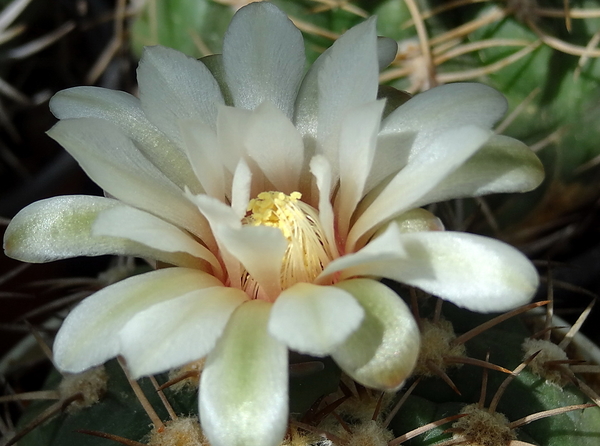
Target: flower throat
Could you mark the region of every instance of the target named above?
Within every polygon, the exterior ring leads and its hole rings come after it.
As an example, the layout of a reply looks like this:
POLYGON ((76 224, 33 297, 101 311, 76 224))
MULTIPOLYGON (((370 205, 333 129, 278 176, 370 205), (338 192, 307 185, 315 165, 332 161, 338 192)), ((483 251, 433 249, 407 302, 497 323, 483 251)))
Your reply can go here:
MULTIPOLYGON (((261 193, 249 202, 246 215, 242 220, 242 224, 256 226, 269 226, 279 228, 288 242, 287 248, 283 258, 280 278, 281 282, 281 288, 285 289, 299 282, 312 282, 332 259, 332 251, 320 222, 318 211, 311 206, 301 201, 301 192, 292 192, 289 196, 281 192, 270 191, 261 193)), ((252 296, 258 296, 258 285, 247 273, 242 279, 242 286, 245 291, 252 296)))

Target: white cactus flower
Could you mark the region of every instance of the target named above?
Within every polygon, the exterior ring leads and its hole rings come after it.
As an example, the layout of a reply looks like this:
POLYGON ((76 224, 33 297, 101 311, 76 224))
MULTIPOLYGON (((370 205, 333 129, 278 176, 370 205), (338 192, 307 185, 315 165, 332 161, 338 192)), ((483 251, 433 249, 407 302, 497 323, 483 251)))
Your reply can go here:
POLYGON ((212 445, 277 445, 286 431, 288 412, 288 349, 316 356, 331 355, 345 372, 362 384, 379 389, 397 389, 413 369, 419 350, 419 330, 405 302, 377 279, 384 277, 415 286, 465 308, 485 312, 502 311, 527 302, 539 285, 533 265, 515 249, 491 238, 443 230, 440 220, 420 206, 452 198, 529 190, 540 184, 544 172, 537 157, 521 142, 492 133, 491 126, 506 112, 506 100, 492 88, 477 84, 447 85, 422 93, 390 112, 378 97, 378 69, 394 59, 395 43, 377 39, 374 17, 348 31, 306 71, 302 34, 276 6, 261 2, 239 9, 225 36, 223 54, 198 61, 165 47, 146 48, 138 69, 140 98, 103 88, 81 87, 61 91, 51 100, 51 109, 60 120, 48 134, 64 146, 109 197, 63 196, 37 202, 18 213, 5 233, 6 254, 26 262, 45 262, 68 257, 114 254, 155 259, 162 268, 111 285, 84 300, 67 317, 54 343, 55 364, 64 371, 79 372, 122 354, 134 378, 157 373, 206 357, 199 398, 201 424, 212 445))

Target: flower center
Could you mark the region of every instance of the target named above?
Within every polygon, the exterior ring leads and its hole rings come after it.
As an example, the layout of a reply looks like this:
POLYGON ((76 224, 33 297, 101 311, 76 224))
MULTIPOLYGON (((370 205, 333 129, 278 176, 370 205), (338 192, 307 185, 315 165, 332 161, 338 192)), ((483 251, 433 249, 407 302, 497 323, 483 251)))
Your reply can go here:
MULTIPOLYGON (((250 200, 246 215, 242 221, 243 224, 257 226, 263 225, 279 228, 289 243, 282 260, 281 279, 281 286, 283 290, 298 282, 312 282, 332 259, 332 251, 320 222, 318 211, 309 205, 301 201, 301 193, 293 192, 289 195, 279 192, 261 192, 255 199, 250 200)), ((253 286, 248 279, 246 288, 253 286)))

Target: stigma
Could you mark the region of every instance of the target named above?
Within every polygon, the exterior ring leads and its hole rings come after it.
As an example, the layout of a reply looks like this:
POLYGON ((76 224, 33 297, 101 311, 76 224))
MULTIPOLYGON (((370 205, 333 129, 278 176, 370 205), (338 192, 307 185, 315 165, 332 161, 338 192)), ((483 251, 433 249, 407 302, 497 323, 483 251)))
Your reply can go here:
MULTIPOLYGON (((246 215, 242 220, 242 224, 256 226, 268 226, 278 228, 286 239, 288 243, 283 259, 280 278, 281 282, 281 288, 285 289, 299 282, 312 282, 332 259, 332 252, 320 221, 318 211, 301 200, 302 195, 298 192, 293 192, 289 195, 274 191, 260 193, 257 197, 249 201, 246 215)), ((250 276, 242 279, 246 291, 250 294, 256 294, 256 285, 250 276)))

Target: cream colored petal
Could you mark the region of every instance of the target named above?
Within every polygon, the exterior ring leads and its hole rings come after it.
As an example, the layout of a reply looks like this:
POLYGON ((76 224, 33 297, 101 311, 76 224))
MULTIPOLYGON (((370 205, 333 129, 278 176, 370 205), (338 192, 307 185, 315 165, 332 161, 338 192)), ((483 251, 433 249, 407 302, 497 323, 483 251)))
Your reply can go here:
POLYGON ((514 248, 498 240, 466 233, 436 231, 401 234, 393 222, 387 230, 356 253, 342 257, 330 263, 324 271, 323 275, 341 271, 341 277, 368 276, 385 277, 417 287, 467 309, 480 312, 499 312, 511 309, 528 302, 536 291, 539 283, 537 271, 526 257, 514 248))
POLYGON ((232 107, 221 106, 219 110, 217 121, 217 131, 221 160, 224 166, 233 174, 239 162, 245 156, 246 148, 245 150, 244 140, 248 132, 250 121, 252 115, 250 111, 232 107))
POLYGON ((233 176, 231 196, 231 207, 239 221, 245 216, 250 198, 252 178, 252 172, 242 157, 239 162, 233 176))
POLYGON ((61 196, 35 202, 23 209, 14 217, 6 230, 4 238, 4 247, 6 255, 19 260, 34 263, 39 263, 80 256, 121 255, 148 258, 179 266, 196 267, 202 266, 198 259, 181 252, 166 252, 144 245, 125 237, 97 236, 92 234, 92 226, 99 214, 123 205, 116 200, 101 197, 85 196, 61 196))
POLYGON ((382 124, 381 135, 405 132, 414 133, 416 137, 410 151, 409 161, 428 146, 431 142, 450 129, 472 125, 489 129, 507 112, 507 102, 503 95, 496 90, 486 85, 475 83, 457 83, 437 87, 416 95, 389 115, 382 124))
POLYGON ((384 181, 392 175, 394 175, 406 166, 410 152, 417 134, 414 132, 407 131, 405 132, 391 133, 383 135, 381 134, 377 136, 376 148, 371 168, 365 186, 365 193, 369 192, 377 188, 384 181))
MULTIPOLYGON (((441 220, 429 211, 421 208, 415 208, 401 214, 392 220, 397 225, 398 229, 401 233, 405 233, 429 231, 442 231, 445 229, 441 220)), ((381 230, 375 233, 374 237, 376 237, 381 233, 383 233, 388 228, 384 226, 381 230)))
POLYGON ((332 184, 331 171, 331 167, 327 160, 322 155, 317 155, 310 160, 310 169, 315 178, 319 193, 319 199, 318 203, 319 217, 322 226, 329 243, 330 248, 336 250, 333 254, 337 257, 337 246, 334 233, 334 218, 333 207, 331 203, 332 184))
POLYGON ((395 110, 384 120, 378 140, 377 149, 371 173, 367 182, 367 191, 377 186, 383 179, 397 172, 418 154, 444 133, 452 129, 472 125, 488 129, 503 116, 507 109, 506 99, 497 91, 490 87, 475 83, 458 83, 437 87, 417 95, 395 110))
POLYGON ((226 191, 225 190, 225 174, 219 151, 219 146, 216 132, 207 125, 199 121, 187 120, 182 120, 180 123, 180 129, 185 150, 194 172, 207 195, 214 197, 225 202, 226 191))
POLYGON ((351 335, 332 353, 332 357, 345 372, 356 381, 366 386, 382 390, 395 390, 401 387, 414 368, 420 350, 420 338, 419 329, 409 308, 397 294, 381 283, 368 279, 353 279, 340 282, 335 286, 351 294, 364 309, 365 317, 358 329, 351 335))
POLYGON ((512 138, 495 134, 484 146, 459 168, 446 178, 434 189, 419 200, 419 205, 427 204, 457 198, 479 196, 494 193, 526 192, 536 188, 544 180, 544 167, 536 155, 524 144, 512 138))
POLYGON ((212 197, 205 195, 188 195, 188 198, 195 203, 198 208, 209 222, 211 226, 214 230, 221 226, 226 226, 235 229, 240 229, 242 226, 241 220, 230 206, 212 197))
POLYGON ((399 239, 401 234, 397 224, 392 221, 386 228, 381 230, 381 234, 371 240, 360 250, 354 253, 350 253, 333 260, 325 267, 320 275, 315 280, 315 284, 323 284, 330 283, 333 277, 342 278, 351 278, 353 271, 355 276, 359 277, 372 275, 379 278, 386 277, 382 275, 370 274, 371 270, 381 265, 395 265, 400 259, 404 259, 408 256, 399 239))
POLYGON ((262 226, 246 226, 239 229, 233 229, 229 227, 220 227, 214 231, 219 241, 232 255, 238 259, 252 277, 260 286, 265 296, 258 296, 271 301, 275 300, 281 291, 281 285, 280 278, 282 262, 288 242, 278 228, 262 226))
POLYGON ((431 143, 427 149, 419 152, 409 163, 405 168, 401 170, 364 210, 351 229, 346 245, 346 252, 355 251, 356 244, 360 237, 385 221, 401 213, 417 206, 423 196, 433 189, 450 174, 457 169, 469 158, 489 139, 491 132, 482 128, 473 126, 466 126, 446 131, 431 143))
POLYGON ((55 363, 60 370, 75 373, 81 372, 88 368, 102 363, 120 353, 119 332, 136 314, 158 303, 177 298, 195 290, 222 285, 215 277, 197 270, 184 268, 168 268, 125 279, 110 286, 87 298, 68 315, 57 335, 53 349, 55 363))
POLYGON ((201 211, 208 218, 218 243, 220 247, 236 258, 259 285, 265 295, 261 297, 271 301, 275 300, 281 291, 280 274, 283 259, 288 243, 282 233, 278 228, 263 226, 242 226, 239 220, 231 208, 207 196, 197 196, 196 200, 201 211))
POLYGON ((407 164, 410 151, 416 137, 416 132, 399 132, 382 135, 378 135, 375 152, 370 172, 365 185, 365 193, 369 192, 377 188, 383 182, 391 176, 396 174, 407 164))
POLYGON ((338 232, 344 237, 348 234, 350 220, 355 209, 363 194, 366 181, 372 165, 377 135, 379 130, 381 115, 386 101, 375 101, 351 110, 342 122, 340 140, 339 162, 340 174, 340 184, 336 199, 338 232))
POLYGON ((216 276, 223 279, 223 273, 220 265, 214 254, 188 234, 167 222, 143 211, 124 205, 120 205, 100 212, 92 226, 92 235, 97 236, 105 236, 125 238, 159 251, 170 253, 185 253, 202 260, 210 264, 216 276))
POLYGON ((182 189, 185 185, 197 194, 203 191, 194 175, 189 162, 180 147, 172 141, 148 120, 141 109, 139 99, 125 92, 90 86, 83 86, 63 90, 55 94, 50 101, 50 109, 55 116, 60 119, 83 118, 90 117, 103 119, 113 124, 127 136, 133 140, 139 150, 160 170, 172 181, 182 189))
POLYGON ((364 317, 364 310, 349 293, 338 288, 330 286, 320 286, 307 283, 298 283, 283 291, 273 305, 268 327, 270 332, 273 336, 293 350, 312 355, 323 356, 330 354, 358 328, 364 317))
POLYGON ((224 38, 223 47, 223 61, 227 81, 236 107, 252 110, 267 100, 274 104, 288 117, 292 117, 295 98, 303 75, 305 60, 303 39, 301 34, 283 12, 267 2, 251 4, 237 12, 233 18, 224 38))
POLYGON ((183 143, 179 129, 179 120, 193 119, 202 121, 214 129, 216 124, 217 105, 224 103, 219 86, 207 67, 199 61, 173 49, 160 46, 144 47, 137 71, 141 106, 148 119, 181 147, 183 143))
POLYGON ((298 190, 300 174, 304 164, 304 150, 302 138, 288 117, 270 102, 264 102, 255 109, 250 119, 248 130, 245 140, 245 146, 247 153, 256 163, 258 167, 275 187, 276 190, 288 194, 298 190))
MULTIPOLYGON (((235 229, 241 228, 241 222, 231 207, 214 198, 203 195, 194 196, 188 193, 188 198, 195 204, 209 222, 213 231, 222 226, 226 226, 235 229)), ((230 286, 240 288, 241 284, 242 268, 238 259, 230 253, 220 240, 218 236, 215 235, 221 259, 224 263, 229 276, 230 286)))
POLYGON ((202 428, 212 446, 276 446, 280 444, 286 431, 288 419, 288 369, 287 348, 268 334, 267 325, 271 304, 258 300, 254 300, 239 306, 232 316, 215 348, 209 355, 201 375, 199 409, 202 428))
POLYGON ((188 200, 184 196, 183 192, 144 157, 128 138, 110 123, 96 118, 78 118, 58 122, 47 134, 60 143, 79 163, 88 175, 99 185, 112 196, 126 203, 149 212, 191 232, 207 243, 211 243, 212 237, 207 223, 188 200))
POLYGON ((175 299, 158 303, 134 315, 119 332, 121 351, 127 362, 128 369, 134 379, 147 375, 159 373, 199 359, 205 356, 212 350, 222 333, 233 311, 248 299, 247 294, 238 289, 218 286, 192 291, 175 299))

